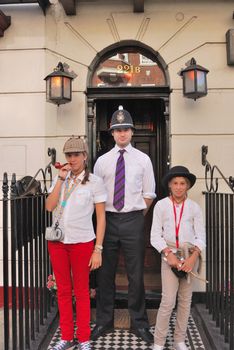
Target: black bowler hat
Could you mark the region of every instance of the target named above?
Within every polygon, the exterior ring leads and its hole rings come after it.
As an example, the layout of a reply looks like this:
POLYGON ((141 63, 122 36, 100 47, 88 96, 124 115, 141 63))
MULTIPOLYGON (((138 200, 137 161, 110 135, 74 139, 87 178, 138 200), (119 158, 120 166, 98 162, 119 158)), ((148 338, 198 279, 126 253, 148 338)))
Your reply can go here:
POLYGON ((194 185, 196 181, 196 177, 194 174, 190 173, 188 169, 186 167, 182 166, 174 166, 169 170, 167 174, 163 177, 162 182, 165 188, 168 188, 168 183, 175 177, 184 177, 188 179, 190 183, 190 188, 194 185))
POLYGON ((114 112, 111 119, 110 128, 109 130, 130 128, 134 129, 133 121, 131 116, 129 112, 128 111, 123 109, 123 106, 119 106, 118 110, 114 112))

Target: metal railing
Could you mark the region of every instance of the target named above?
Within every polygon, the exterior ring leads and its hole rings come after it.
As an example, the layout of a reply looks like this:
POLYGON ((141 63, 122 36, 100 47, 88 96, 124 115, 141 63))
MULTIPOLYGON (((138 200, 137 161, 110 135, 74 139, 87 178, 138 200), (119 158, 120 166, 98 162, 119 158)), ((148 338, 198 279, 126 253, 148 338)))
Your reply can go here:
POLYGON ((204 192, 205 198, 206 222, 207 241, 206 256, 206 274, 209 281, 206 292, 206 306, 208 310, 224 338, 224 341, 229 344, 229 349, 234 350, 234 178, 230 176, 228 180, 216 165, 211 166, 206 157, 208 150, 208 146, 202 146, 202 163, 205 167, 206 192, 204 192), (228 191, 225 193, 218 192, 219 186, 219 179, 221 179, 226 183, 228 191))
POLYGON ((48 255, 45 237, 45 228, 50 225, 51 220, 51 216, 45 209, 45 200, 47 195, 46 180, 47 174, 50 174, 50 183, 52 177, 50 165, 55 159, 55 154, 48 153, 52 156, 52 160, 43 172, 41 168, 34 177, 25 177, 21 181, 16 181, 16 177, 14 173, 9 184, 8 175, 4 172, 2 191, 3 189, 2 208, 3 252, 3 279, 4 301, 4 350, 14 350, 37 349, 41 340, 46 334, 48 326, 54 316, 57 312, 57 308, 51 295, 46 286, 48 275, 51 274, 51 267, 48 255), (41 172, 43 176, 43 190, 40 183, 34 179, 41 172))

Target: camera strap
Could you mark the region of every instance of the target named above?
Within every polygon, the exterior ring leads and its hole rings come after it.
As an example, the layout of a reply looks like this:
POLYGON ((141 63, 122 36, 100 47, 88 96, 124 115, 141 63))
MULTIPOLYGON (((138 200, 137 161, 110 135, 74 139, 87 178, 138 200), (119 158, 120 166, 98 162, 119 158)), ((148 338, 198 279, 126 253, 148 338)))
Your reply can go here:
POLYGON ((82 181, 82 179, 78 177, 74 178, 70 177, 67 179, 66 180, 64 184, 65 186, 63 193, 63 197, 62 200, 60 195, 60 199, 58 207, 57 205, 55 216, 55 228, 59 226, 59 222, 61 218, 65 208, 67 204, 67 202, 69 198, 76 188, 82 181))

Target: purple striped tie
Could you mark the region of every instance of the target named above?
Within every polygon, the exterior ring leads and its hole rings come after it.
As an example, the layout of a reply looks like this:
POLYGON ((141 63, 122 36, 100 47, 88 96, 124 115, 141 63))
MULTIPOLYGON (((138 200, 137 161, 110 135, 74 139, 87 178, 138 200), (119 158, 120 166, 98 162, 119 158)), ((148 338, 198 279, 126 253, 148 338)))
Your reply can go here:
POLYGON ((117 211, 120 211, 124 206, 125 185, 125 164, 123 155, 125 151, 124 148, 123 150, 119 150, 120 154, 120 155, 117 161, 116 167, 115 178, 114 197, 113 201, 113 205, 117 211))

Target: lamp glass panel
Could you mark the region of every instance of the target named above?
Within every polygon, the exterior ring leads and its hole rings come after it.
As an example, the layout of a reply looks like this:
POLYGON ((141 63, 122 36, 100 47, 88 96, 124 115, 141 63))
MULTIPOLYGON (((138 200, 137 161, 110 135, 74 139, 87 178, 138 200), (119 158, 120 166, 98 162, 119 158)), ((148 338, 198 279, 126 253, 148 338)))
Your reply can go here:
POLYGON ((195 91, 195 72, 193 71, 186 71, 188 72, 184 72, 184 83, 185 91, 183 92, 187 93, 190 93, 195 91))
POLYGON ((50 79, 47 79, 46 82, 46 99, 49 100, 50 98, 50 79))
POLYGON ((202 92, 207 92, 205 91, 206 89, 206 73, 202 71, 197 71, 197 91, 202 92))
POLYGON ((54 98, 61 98, 62 96, 62 77, 56 76, 55 77, 51 77, 51 96, 52 100, 54 98))
POLYGON ((64 87, 64 98, 69 99, 71 99, 71 79, 66 77, 63 77, 64 87))

